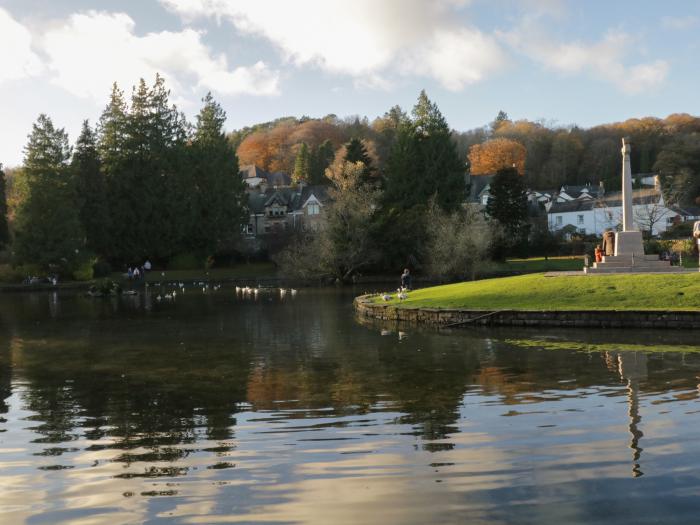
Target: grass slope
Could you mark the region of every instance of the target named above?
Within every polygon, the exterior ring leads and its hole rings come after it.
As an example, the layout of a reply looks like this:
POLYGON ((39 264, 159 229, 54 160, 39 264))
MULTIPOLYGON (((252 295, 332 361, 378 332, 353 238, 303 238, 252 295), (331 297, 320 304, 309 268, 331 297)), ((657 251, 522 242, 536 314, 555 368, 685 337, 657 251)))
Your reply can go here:
MULTIPOLYGON (((421 289, 410 292, 408 299, 400 302, 396 298, 396 293, 391 294, 394 298, 389 304, 405 307, 485 309, 561 310, 596 309, 639 309, 700 310, 700 274, 666 275, 606 275, 546 277, 540 273, 520 276, 466 282, 421 289)), ((376 302, 382 303, 382 298, 375 298, 376 302)))

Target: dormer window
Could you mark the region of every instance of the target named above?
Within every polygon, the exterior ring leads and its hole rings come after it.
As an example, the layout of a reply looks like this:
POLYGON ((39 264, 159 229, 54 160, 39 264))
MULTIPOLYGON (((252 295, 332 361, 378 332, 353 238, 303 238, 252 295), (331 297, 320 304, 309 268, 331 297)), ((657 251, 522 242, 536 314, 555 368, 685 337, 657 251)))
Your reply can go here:
POLYGON ((310 215, 316 215, 320 214, 320 207, 318 203, 309 203, 307 206, 307 214, 310 215))

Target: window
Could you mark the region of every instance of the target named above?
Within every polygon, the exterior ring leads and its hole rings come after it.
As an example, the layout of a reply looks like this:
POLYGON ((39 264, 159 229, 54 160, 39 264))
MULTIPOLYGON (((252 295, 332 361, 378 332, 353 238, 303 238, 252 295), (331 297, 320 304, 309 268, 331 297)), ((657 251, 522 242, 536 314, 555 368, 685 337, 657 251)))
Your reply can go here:
POLYGON ((558 227, 562 226, 562 216, 556 216, 555 219, 555 223, 558 227))
POLYGON ((579 230, 578 230, 581 235, 585 235, 586 233, 586 229, 584 228, 579 228, 579 230))
POLYGON ((307 214, 310 215, 318 215, 320 212, 320 207, 318 203, 309 203, 307 206, 307 214))
POLYGON ((580 224, 584 224, 584 215, 577 215, 577 224, 582 225, 580 224))

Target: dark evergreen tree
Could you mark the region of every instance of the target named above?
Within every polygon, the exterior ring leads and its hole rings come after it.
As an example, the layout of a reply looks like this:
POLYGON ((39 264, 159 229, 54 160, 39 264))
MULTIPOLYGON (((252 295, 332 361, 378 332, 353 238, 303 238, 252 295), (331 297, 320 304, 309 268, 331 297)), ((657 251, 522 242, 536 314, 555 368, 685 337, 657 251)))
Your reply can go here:
POLYGON ((362 174, 362 183, 372 182, 372 177, 375 170, 364 143, 358 138, 353 138, 345 145, 346 151, 344 160, 351 163, 361 162, 365 167, 362 174))
POLYGON ((86 237, 86 244, 88 248, 101 255, 107 253, 109 246, 106 233, 109 229, 109 215, 106 186, 97 149, 97 140, 95 131, 90 127, 88 121, 85 120, 74 150, 71 165, 71 172, 76 195, 76 202, 82 227, 86 237))
POLYGON ((191 148, 191 160, 197 197, 193 225, 192 248, 199 256, 211 256, 239 236, 242 224, 247 223, 247 208, 245 185, 239 174, 238 159, 224 132, 225 112, 209 93, 203 100, 204 104, 198 116, 191 148))
POLYGON ((185 158, 185 141, 188 129, 183 117, 176 108, 168 105, 169 92, 165 87, 163 78, 157 75, 153 87, 149 90, 143 78, 133 90, 128 114, 120 91, 114 87, 111 100, 101 119, 100 149, 108 153, 104 160, 110 206, 110 257, 117 262, 138 262, 148 258, 162 261, 183 250, 191 223, 191 172, 185 158))
POLYGON ((50 118, 42 114, 33 126, 25 152, 24 169, 28 190, 28 194, 17 211, 16 220, 16 240, 14 246, 15 255, 18 262, 38 264, 45 268, 55 265, 66 271, 76 268, 83 254, 84 246, 84 234, 81 227, 73 189, 69 173, 69 161, 71 153, 67 135, 63 129, 56 129, 50 118))
POLYGON ((309 175, 311 184, 323 184, 327 182, 327 178, 325 176, 325 171, 333 161, 335 150, 332 143, 328 138, 318 146, 318 147, 310 156, 310 166, 309 175))
POLYGON ((451 133, 446 121, 436 105, 429 100, 426 94, 423 90, 413 111, 416 142, 416 153, 418 160, 419 184, 415 189, 425 202, 435 194, 438 206, 448 211, 458 209, 464 200, 466 185, 466 167, 464 162, 460 159, 455 145, 451 138, 451 133))
POLYGON ((9 231, 7 213, 6 181, 2 165, 0 162, 0 250, 8 245, 10 240, 9 235, 9 231))
POLYGON ((510 122, 510 120, 507 113, 500 109, 494 121, 491 124, 491 128, 493 133, 497 132, 503 125, 510 122))
POLYGON ((310 178, 311 161, 310 156, 309 149, 306 143, 302 142, 296 157, 294 170, 292 179, 295 183, 304 182, 308 182, 310 178))
POLYGON ((526 190, 522 176, 520 176, 515 168, 506 168, 498 171, 495 175, 490 187, 490 196, 486 208, 487 214, 502 227, 505 237, 501 246, 498 250, 498 256, 506 255, 501 250, 509 251, 516 247, 521 247, 526 242, 529 228, 526 190))

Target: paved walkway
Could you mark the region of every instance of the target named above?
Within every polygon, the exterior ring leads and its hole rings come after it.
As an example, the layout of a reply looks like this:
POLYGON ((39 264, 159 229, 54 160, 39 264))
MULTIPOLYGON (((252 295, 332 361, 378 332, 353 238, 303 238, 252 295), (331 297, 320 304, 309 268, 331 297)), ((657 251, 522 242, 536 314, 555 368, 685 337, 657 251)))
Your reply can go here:
POLYGON ((679 275, 693 273, 697 273, 700 271, 696 269, 686 269, 683 271, 677 271, 663 272, 661 271, 645 272, 638 271, 634 272, 624 272, 587 274, 581 270, 582 271, 555 271, 547 272, 543 275, 546 277, 555 277, 578 276, 614 275, 637 275, 641 274, 654 275, 670 275, 668 274, 679 275))

